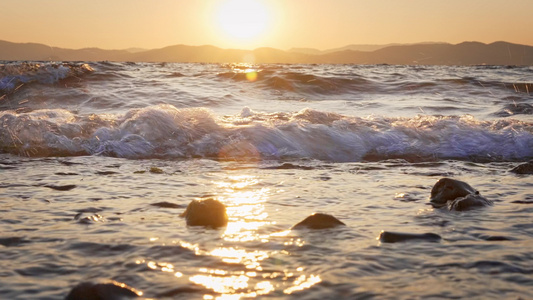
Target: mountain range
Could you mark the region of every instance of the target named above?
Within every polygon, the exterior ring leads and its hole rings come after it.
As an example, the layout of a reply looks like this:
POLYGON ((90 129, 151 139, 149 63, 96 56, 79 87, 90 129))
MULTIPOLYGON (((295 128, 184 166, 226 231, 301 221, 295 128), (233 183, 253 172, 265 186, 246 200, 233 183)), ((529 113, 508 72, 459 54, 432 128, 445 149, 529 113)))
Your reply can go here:
POLYGON ((253 50, 224 49, 209 45, 199 46, 176 45, 152 50, 135 49, 121 50, 107 50, 96 48, 70 49, 60 48, 34 43, 14 43, 0 40, 0 60, 9 61, 118 61, 145 62, 185 62, 230 63, 248 62, 259 63, 301 63, 310 64, 314 63, 345 64, 390 64, 413 65, 520 65, 533 66, 533 46, 523 45, 504 42, 496 42, 488 44, 477 42, 465 42, 457 44, 435 43, 372 45, 351 45, 341 48, 322 51, 308 48, 294 48, 287 51, 271 48, 260 48, 253 50))

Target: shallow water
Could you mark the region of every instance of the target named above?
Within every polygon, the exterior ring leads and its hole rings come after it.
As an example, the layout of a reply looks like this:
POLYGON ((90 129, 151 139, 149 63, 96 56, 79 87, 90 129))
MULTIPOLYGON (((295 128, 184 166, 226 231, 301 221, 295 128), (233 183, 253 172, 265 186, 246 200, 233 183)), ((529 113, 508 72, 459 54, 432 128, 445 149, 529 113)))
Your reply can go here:
POLYGON ((80 282, 113 280, 125 283, 143 292, 145 297, 159 299, 266 298, 341 299, 395 299, 434 298, 525 299, 533 297, 533 225, 533 182, 530 175, 515 175, 510 169, 533 158, 533 131, 531 115, 531 68, 493 67, 440 67, 291 65, 235 66, 230 65, 97 63, 31 67, 13 63, 2 68, 0 127, 0 262, 0 294, 2 299, 62 299, 80 282), (442 176, 466 181, 493 202, 495 206, 463 212, 452 212, 427 205, 431 188, 442 176), (218 229, 187 227, 180 215, 191 200, 212 197, 228 205, 229 226, 218 229), (331 213, 348 226, 322 230, 289 230, 292 226, 314 212, 331 213), (410 233, 435 233, 443 238, 438 242, 412 241, 401 243, 382 243, 376 239, 382 230, 410 233), (255 81, 246 80, 246 69, 260 70, 255 81))

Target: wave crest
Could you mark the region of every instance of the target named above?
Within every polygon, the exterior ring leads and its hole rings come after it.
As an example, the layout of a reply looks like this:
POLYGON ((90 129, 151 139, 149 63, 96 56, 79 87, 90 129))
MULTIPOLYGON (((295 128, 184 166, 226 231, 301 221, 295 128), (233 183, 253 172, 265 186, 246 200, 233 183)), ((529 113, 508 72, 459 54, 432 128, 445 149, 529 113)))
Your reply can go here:
POLYGON ((29 156, 100 155, 130 158, 179 158, 183 159, 197 157, 219 159, 269 159, 306 158, 339 162, 401 158, 417 161, 448 159, 487 161, 526 160, 533 158, 533 124, 511 119, 492 121, 481 121, 471 116, 418 116, 411 118, 400 118, 372 117, 362 118, 309 109, 291 113, 263 113, 244 108, 240 114, 221 117, 204 108, 193 108, 179 109, 170 105, 158 105, 130 111, 123 115, 79 115, 63 110, 40 110, 27 113, 4 112, 0 113, 0 150, 5 153, 29 156))
POLYGON ((68 63, 32 63, 26 62, 20 63, 16 63, 0 64, 0 96, 14 92, 23 85, 35 82, 43 84, 53 84, 70 77, 74 77, 94 71, 92 67, 85 63, 80 64, 68 63))

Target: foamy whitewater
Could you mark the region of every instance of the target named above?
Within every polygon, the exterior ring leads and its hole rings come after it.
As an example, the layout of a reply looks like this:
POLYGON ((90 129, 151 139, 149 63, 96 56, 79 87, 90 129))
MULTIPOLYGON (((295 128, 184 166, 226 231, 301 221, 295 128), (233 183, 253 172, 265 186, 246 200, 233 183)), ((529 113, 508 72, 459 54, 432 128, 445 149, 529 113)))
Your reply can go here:
POLYGON ((430 298, 527 299, 533 297, 533 175, 511 173, 512 169, 533 159, 533 67, 489 66, 291 65, 182 64, 87 62, 74 63, 2 62, 0 72, 0 299, 64 299, 72 288, 81 283, 121 282, 139 291, 148 299, 246 299, 250 298, 317 299, 397 299, 430 298), (495 205, 458 213, 427 206, 431 188, 443 176, 466 181, 495 205), (180 215, 192 200, 214 198, 228 206, 229 226, 218 229, 188 226, 180 215), (331 214, 347 225, 339 228, 316 230, 289 230, 292 226, 316 211, 331 214), (414 241, 387 243, 376 240, 382 230, 407 233, 435 233, 443 238, 438 242, 414 241))

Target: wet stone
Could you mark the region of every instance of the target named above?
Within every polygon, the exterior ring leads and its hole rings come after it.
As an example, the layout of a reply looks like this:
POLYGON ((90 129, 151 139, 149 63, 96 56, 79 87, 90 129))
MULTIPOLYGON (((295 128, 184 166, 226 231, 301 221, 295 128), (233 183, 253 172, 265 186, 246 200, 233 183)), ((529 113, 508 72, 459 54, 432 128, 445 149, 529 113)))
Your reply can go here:
POLYGON ((118 174, 118 172, 112 171, 96 171, 95 174, 98 175, 111 175, 118 174))
POLYGON ((315 168, 310 166, 306 166, 289 163, 283 163, 283 164, 275 166, 261 168, 263 169, 267 169, 284 170, 291 170, 295 169, 302 170, 314 170, 315 168))
POLYGON ((0 245, 4 246, 5 247, 14 247, 22 245, 28 243, 30 243, 30 241, 25 239, 22 237, 10 237, 4 238, 0 237, 0 245))
POLYGON ((421 234, 407 233, 396 232, 382 231, 379 236, 378 240, 383 243, 392 243, 412 241, 436 242, 438 242, 441 240, 441 236, 437 234, 433 233, 425 233, 421 234))
POLYGON ((533 200, 515 200, 517 201, 513 201, 510 203, 523 204, 533 204, 533 200))
POLYGON ((322 229, 333 228, 339 226, 345 226, 345 224, 333 216, 331 215, 320 213, 314 213, 292 227, 292 229, 300 229, 304 228, 313 229, 322 229))
POLYGON ((226 226, 228 221, 228 217, 226 211, 226 207, 220 201, 213 199, 207 199, 203 200, 193 200, 187 207, 185 211, 181 216, 185 218, 188 226, 203 226, 215 228, 226 226))
POLYGON ((442 178, 432 187, 431 194, 430 203, 434 208, 448 207, 449 210, 454 211, 463 211, 475 208, 484 207, 493 205, 493 202, 481 196, 479 192, 465 182, 449 178, 442 178))
POLYGON ((79 175, 78 173, 70 172, 58 172, 54 173, 55 175, 64 176, 75 176, 79 175))
POLYGON ((448 209, 451 211, 464 211, 480 207, 492 206, 493 202, 485 198, 478 194, 471 194, 464 197, 457 198, 452 201, 448 201, 448 209))
POLYGON ((105 222, 105 218, 102 216, 98 214, 95 214, 88 216, 83 217, 83 213, 79 213, 74 216, 74 220, 75 220, 80 224, 91 224, 101 222, 105 222))
POLYGON ((76 188, 76 185, 45 185, 45 187, 56 190, 61 191, 68 191, 73 189, 76 188))
POLYGON ((183 206, 181 205, 169 202, 158 202, 156 203, 152 203, 149 205, 163 208, 171 208, 175 209, 179 208, 183 208, 183 206))
POLYGON ((518 174, 533 174, 533 161, 529 161, 529 162, 522 164, 519 165, 512 169, 511 172, 518 174))
POLYGON ((150 173, 157 174, 163 174, 164 172, 163 170, 157 167, 151 167, 149 171, 150 173))
POLYGON ((139 291, 123 283, 113 281, 108 283, 93 283, 87 282, 81 283, 74 287, 65 298, 67 300, 105 300, 124 299, 128 299, 137 298, 143 294, 139 291))

